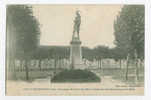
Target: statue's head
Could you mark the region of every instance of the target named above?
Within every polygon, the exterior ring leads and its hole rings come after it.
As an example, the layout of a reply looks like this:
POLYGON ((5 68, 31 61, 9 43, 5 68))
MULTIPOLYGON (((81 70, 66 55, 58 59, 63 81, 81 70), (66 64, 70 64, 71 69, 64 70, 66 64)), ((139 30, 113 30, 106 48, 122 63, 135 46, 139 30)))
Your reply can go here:
POLYGON ((80 15, 80 11, 78 9, 76 12, 76 15, 80 15))

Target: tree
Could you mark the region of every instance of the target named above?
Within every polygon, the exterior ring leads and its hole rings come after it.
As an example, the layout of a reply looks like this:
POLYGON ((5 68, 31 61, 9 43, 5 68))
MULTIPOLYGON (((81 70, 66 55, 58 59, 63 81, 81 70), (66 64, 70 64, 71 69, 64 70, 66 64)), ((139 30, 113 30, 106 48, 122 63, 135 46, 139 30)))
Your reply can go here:
POLYGON ((41 63, 43 59, 47 59, 51 58, 52 54, 51 50, 39 47, 38 47, 33 54, 33 59, 39 60, 38 61, 38 66, 41 72, 42 69, 41 66, 41 63))
MULTIPOLYGON (((130 58, 135 60, 136 62, 136 72, 138 72, 137 61, 138 63, 138 58, 143 59, 144 59, 144 6, 142 5, 125 5, 122 9, 114 23, 114 27, 115 43, 117 47, 121 49, 121 51, 127 52, 126 53, 128 57, 128 55, 131 56, 126 58, 128 58, 127 60, 131 59, 130 58)), ((138 73, 136 76, 138 80, 138 73)), ((129 61, 126 62, 128 62, 127 65, 129 65, 129 61)))
POLYGON ((93 49, 86 47, 82 47, 82 54, 83 58, 89 60, 89 61, 93 61, 94 53, 93 54, 93 49))
POLYGON ((93 48, 95 57, 98 61, 98 65, 101 70, 102 67, 102 59, 107 58, 111 57, 110 56, 109 52, 109 48, 106 46, 98 46, 94 48, 94 50, 93 48))
POLYGON ((116 47, 109 49, 110 54, 110 58, 112 58, 116 61, 119 61, 120 67, 121 69, 122 65, 121 59, 122 61, 122 59, 126 59, 126 51, 124 51, 120 48, 119 47, 116 47))
MULTIPOLYGON (((28 61, 30 60, 30 56, 31 58, 33 52, 37 47, 39 43, 40 30, 38 21, 37 20, 33 15, 32 7, 31 6, 21 5, 11 5, 7 6, 7 38, 8 42, 7 45, 8 49, 7 50, 9 55, 10 61, 13 61, 15 57, 20 57, 24 59, 25 59, 26 78, 28 80, 29 80, 28 65, 28 61)), ((12 65, 8 66, 11 67, 12 65)))

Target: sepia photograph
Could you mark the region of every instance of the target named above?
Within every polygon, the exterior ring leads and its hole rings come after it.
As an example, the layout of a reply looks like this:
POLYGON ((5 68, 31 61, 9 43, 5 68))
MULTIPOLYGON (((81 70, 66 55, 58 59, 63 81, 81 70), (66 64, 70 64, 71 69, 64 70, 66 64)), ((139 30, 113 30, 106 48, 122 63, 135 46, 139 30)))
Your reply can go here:
POLYGON ((57 96, 99 96, 128 96, 126 95, 140 96, 144 96, 144 79, 145 75, 144 68, 145 70, 144 59, 144 37, 145 33, 144 29, 145 15, 145 5, 106 4, 28 4, 20 5, 14 4, 9 4, 6 8, 6 70, 6 95, 11 96, 57 96))

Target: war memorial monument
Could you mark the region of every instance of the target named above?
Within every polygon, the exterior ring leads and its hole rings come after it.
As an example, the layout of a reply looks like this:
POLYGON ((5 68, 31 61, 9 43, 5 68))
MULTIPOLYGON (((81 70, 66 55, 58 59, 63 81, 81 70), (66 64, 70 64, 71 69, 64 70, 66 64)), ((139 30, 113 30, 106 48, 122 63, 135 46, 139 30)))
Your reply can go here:
POLYGON ((74 21, 74 27, 72 28, 74 28, 71 42, 70 43, 70 60, 71 68, 76 69, 83 69, 86 67, 83 66, 82 59, 82 53, 81 44, 82 42, 80 40, 80 34, 79 36, 80 28, 81 20, 80 11, 77 10, 76 13, 76 17, 74 21))

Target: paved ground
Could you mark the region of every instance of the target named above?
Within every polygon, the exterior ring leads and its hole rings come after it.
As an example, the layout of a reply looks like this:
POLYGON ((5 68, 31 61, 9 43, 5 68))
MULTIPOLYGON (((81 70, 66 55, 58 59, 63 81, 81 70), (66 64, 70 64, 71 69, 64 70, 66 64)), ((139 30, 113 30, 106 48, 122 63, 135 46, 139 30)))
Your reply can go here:
POLYGON ((130 87, 126 84, 117 80, 113 80, 111 76, 103 76, 105 77, 101 77, 101 82, 99 83, 64 83, 52 83, 50 82, 50 78, 48 77, 44 79, 36 79, 34 82, 30 83, 25 82, 21 81, 13 82, 15 81, 7 81, 7 95, 143 95, 144 93, 144 87, 130 87))

